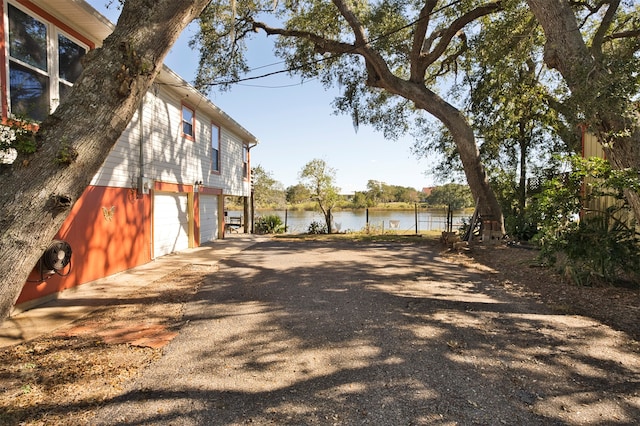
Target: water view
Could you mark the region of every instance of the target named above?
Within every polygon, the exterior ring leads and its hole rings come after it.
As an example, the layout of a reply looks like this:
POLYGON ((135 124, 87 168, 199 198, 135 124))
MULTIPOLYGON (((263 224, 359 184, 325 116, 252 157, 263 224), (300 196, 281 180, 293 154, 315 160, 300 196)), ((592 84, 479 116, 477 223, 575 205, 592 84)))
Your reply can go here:
MULTIPOLYGON (((367 219, 370 228, 380 231, 396 231, 400 233, 418 233, 424 231, 435 231, 446 230, 446 209, 433 209, 403 210, 373 210, 359 209, 357 210, 349 210, 337 211, 333 213, 334 221, 334 230, 339 232, 362 231, 367 225, 367 219)), ((286 225, 289 233, 306 233, 310 224, 315 221, 324 224, 324 218, 320 212, 291 210, 257 210, 256 216, 262 216, 274 214, 279 216, 286 225)), ((471 214, 456 210, 453 215, 453 230, 458 229, 462 224, 464 219, 468 220, 471 214)))

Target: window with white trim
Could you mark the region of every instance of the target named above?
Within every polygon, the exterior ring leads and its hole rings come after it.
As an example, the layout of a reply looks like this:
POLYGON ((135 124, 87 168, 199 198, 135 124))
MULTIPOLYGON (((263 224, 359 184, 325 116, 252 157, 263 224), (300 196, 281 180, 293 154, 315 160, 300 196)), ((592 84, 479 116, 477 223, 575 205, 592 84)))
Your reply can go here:
POLYGON ((243 176, 245 180, 249 180, 249 149, 247 145, 243 144, 243 150, 242 148, 243 158, 243 176))
POLYGON ((216 125, 212 123, 211 128, 211 172, 220 172, 220 128, 216 125))
POLYGON ((182 120, 182 132, 184 136, 190 139, 194 139, 195 119, 195 114, 194 110, 183 104, 182 107, 181 122, 182 120))
POLYGON ((7 28, 9 92, 8 96, 10 112, 13 116, 24 116, 37 121, 42 121, 69 93, 70 89, 82 71, 81 60, 88 48, 65 34, 51 23, 47 23, 28 12, 12 4, 7 4, 8 24, 7 28))

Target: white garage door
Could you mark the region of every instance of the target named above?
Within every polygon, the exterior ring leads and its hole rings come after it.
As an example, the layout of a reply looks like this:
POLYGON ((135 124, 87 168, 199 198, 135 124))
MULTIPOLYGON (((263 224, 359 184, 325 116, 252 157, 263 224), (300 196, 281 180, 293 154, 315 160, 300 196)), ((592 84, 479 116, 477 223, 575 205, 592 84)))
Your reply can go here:
POLYGON ((165 193, 155 193, 154 198, 153 220, 154 228, 154 257, 160 256, 189 248, 189 226, 188 203, 187 194, 165 193))
POLYGON ((218 237, 218 197, 210 195, 200 195, 200 213, 200 243, 216 240, 218 237))

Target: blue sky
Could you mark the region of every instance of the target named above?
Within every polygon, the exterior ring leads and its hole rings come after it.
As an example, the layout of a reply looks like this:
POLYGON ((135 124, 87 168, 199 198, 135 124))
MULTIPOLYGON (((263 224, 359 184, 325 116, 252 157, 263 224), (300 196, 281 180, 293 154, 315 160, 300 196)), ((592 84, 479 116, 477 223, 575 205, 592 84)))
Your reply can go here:
MULTIPOLYGON (((326 89, 317 81, 301 83, 300 78, 279 74, 270 77, 239 84, 225 92, 215 92, 210 95, 211 101, 218 106, 259 139, 260 144, 251 151, 252 165, 260 165, 286 187, 298 183, 298 173, 308 161, 319 157, 336 170, 336 184, 346 193, 366 189, 367 181, 373 179, 392 185, 412 187, 417 189, 434 184, 433 178, 425 174, 428 168, 428 160, 416 158, 410 151, 412 140, 408 137, 396 141, 386 140, 382 134, 364 126, 355 131, 350 116, 334 114, 331 103, 339 93, 337 88, 326 89)), ((174 71, 187 81, 192 82, 198 66, 198 53, 190 50, 187 44, 191 32, 188 28, 172 49, 165 62, 174 71)), ((271 53, 269 41, 264 33, 259 33, 254 44, 249 45, 249 57, 253 68, 280 62, 271 53)), ((118 11, 113 6, 106 8, 107 0, 88 0, 90 4, 113 22, 117 21, 118 11)), ((279 64, 259 70, 260 74, 280 70, 283 65, 279 64)))

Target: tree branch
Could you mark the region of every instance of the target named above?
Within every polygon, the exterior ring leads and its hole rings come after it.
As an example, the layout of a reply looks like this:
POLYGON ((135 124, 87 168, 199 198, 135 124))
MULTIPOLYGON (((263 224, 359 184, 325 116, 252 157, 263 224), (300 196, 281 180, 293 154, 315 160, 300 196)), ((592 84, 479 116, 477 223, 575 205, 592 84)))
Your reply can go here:
POLYGON ((413 81, 418 81, 423 77, 424 72, 421 74, 418 66, 419 62, 418 58, 420 57, 424 49, 429 50, 431 46, 426 44, 426 34, 430 21, 430 16, 437 3, 437 0, 427 0, 420 12, 418 21, 416 23, 416 28, 415 28, 410 59, 411 66, 410 79, 413 81))
POLYGON ((319 53, 347 54, 352 53, 361 53, 359 47, 355 45, 327 39, 319 35, 307 31, 293 30, 289 30, 281 28, 274 28, 262 22, 255 21, 251 24, 255 32, 261 29, 268 35, 276 35, 286 37, 302 38, 312 42, 319 53))
POLYGON ((465 34, 461 32, 460 37, 462 41, 462 45, 456 51, 449 55, 441 61, 440 65, 439 70, 428 77, 429 78, 424 77, 424 72, 422 78, 425 82, 430 81, 435 81, 439 77, 450 72, 453 67, 455 73, 457 73, 457 59, 466 51, 468 46, 467 42, 467 38, 465 34))
POLYGON ((640 38, 640 29, 633 29, 635 30, 624 31, 616 33, 611 34, 607 36, 603 39, 608 40, 609 40, 625 38, 640 38))
POLYGON ((343 0, 333 0, 334 5, 336 6, 351 28, 353 32, 356 39, 356 44, 359 45, 366 46, 368 43, 364 29, 363 25, 358 19, 350 8, 343 0))
POLYGON ((366 68, 368 73, 367 84, 373 87, 380 87, 380 81, 389 81, 395 79, 395 76, 391 73, 385 60, 378 52, 371 48, 365 34, 364 27, 344 0, 333 0, 334 5, 336 6, 351 28, 356 38, 356 44, 358 47, 358 52, 365 58, 366 68))
POLYGON ((423 79, 427 68, 432 64, 445 52, 451 41, 466 25, 483 16, 485 16, 502 9, 501 1, 497 1, 479 7, 468 12, 451 23, 446 29, 434 32, 429 38, 430 42, 440 38, 439 42, 431 52, 421 55, 416 66, 415 73, 412 73, 412 77, 423 79))
POLYGON ((602 44, 604 40, 606 34, 610 28, 614 21, 617 10, 620 4, 620 0, 612 0, 609 5, 605 14, 602 19, 601 23, 593 38, 591 46, 591 52, 598 61, 602 58, 602 44))

